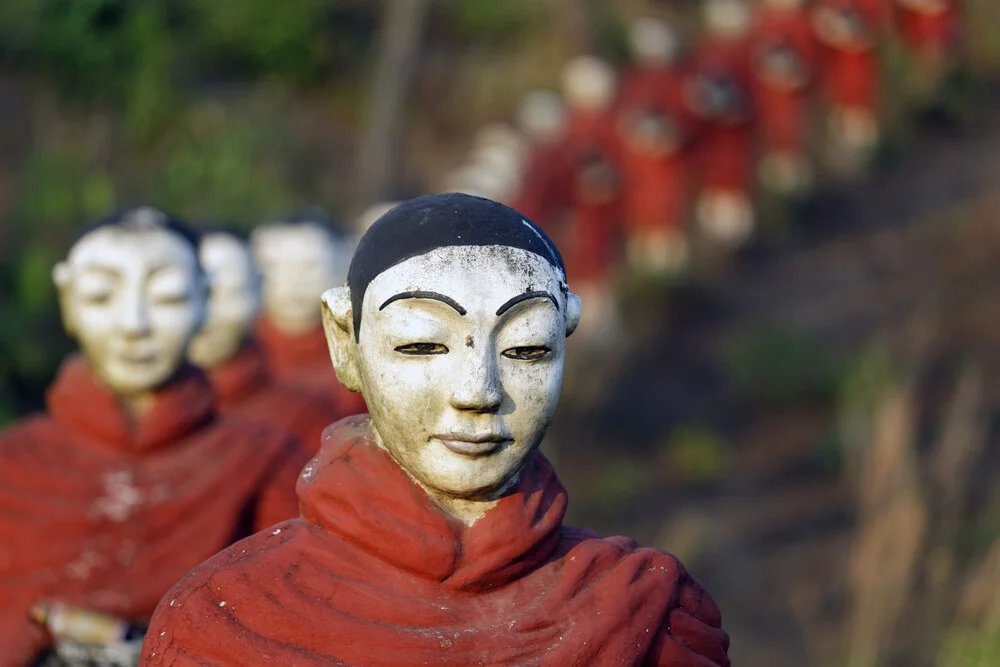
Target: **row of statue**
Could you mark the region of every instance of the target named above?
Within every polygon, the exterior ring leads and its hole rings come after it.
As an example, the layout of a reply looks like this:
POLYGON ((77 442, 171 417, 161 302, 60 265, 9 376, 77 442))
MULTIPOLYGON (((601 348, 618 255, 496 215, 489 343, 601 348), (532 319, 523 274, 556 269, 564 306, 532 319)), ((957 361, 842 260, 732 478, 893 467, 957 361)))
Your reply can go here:
POLYGON ((672 555, 562 524, 568 496, 539 448, 559 399, 567 342, 587 305, 571 289, 562 255, 545 232, 522 214, 494 201, 458 193, 421 196, 394 207, 372 224, 347 259, 343 243, 319 217, 303 217, 260 227, 247 240, 221 230, 196 233, 180 221, 150 206, 122 210, 85 229, 53 271, 66 330, 79 344, 80 354, 65 361, 49 391, 46 410, 0 432, 0 667, 35 665, 514 665, 640 665, 728 667, 728 637, 713 599, 672 555))
POLYGON ((632 272, 670 275, 684 269, 689 259, 688 219, 710 240, 728 247, 744 242, 755 228, 757 184, 780 198, 801 197, 813 188, 819 163, 838 171, 856 172, 868 163, 879 140, 884 46, 897 43, 909 55, 910 71, 922 75, 931 87, 940 86, 954 61, 959 40, 959 0, 758 0, 704 0, 703 31, 690 48, 683 48, 679 30, 667 22, 650 18, 638 19, 630 28, 631 61, 621 72, 595 56, 581 56, 565 65, 560 92, 541 90, 525 96, 514 126, 499 122, 482 128, 465 163, 446 176, 441 189, 480 195, 509 204, 540 224, 566 250, 575 283, 607 281, 621 257, 632 272))

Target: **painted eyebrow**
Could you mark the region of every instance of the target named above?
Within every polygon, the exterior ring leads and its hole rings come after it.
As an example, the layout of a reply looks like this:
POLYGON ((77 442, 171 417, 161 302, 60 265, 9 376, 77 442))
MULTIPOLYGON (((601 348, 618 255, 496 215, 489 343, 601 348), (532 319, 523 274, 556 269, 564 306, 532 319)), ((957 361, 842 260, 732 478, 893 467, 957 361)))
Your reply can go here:
POLYGON ((383 310, 389 305, 394 302, 407 299, 428 299, 442 302, 454 309, 460 315, 464 317, 467 313, 466 309, 449 296, 431 291, 425 291, 419 290, 400 293, 393 296, 388 299, 380 306, 379 311, 383 310))
POLYGON ((550 293, 546 291, 531 291, 516 296, 510 299, 498 308, 496 312, 496 316, 500 316, 518 304, 525 301, 538 298, 545 298, 550 300, 557 310, 561 310, 559 304, 556 298, 550 293))

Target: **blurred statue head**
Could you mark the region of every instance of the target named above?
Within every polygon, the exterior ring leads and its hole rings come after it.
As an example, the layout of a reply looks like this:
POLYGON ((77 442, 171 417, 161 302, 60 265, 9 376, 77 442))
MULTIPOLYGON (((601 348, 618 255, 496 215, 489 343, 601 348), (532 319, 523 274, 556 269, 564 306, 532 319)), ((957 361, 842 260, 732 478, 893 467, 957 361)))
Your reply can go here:
POLYGON ((807 0, 761 0, 763 5, 780 9, 796 9, 804 6, 807 0))
POLYGON ((580 320, 580 299, 568 291, 562 257, 542 230, 502 204, 462 194, 441 194, 417 198, 397 206, 375 223, 359 244, 352 261, 347 285, 324 293, 324 324, 337 376, 345 386, 364 393, 378 442, 420 484, 438 499, 484 500, 497 496, 516 478, 530 453, 538 446, 552 418, 560 392, 566 339, 580 320))
POLYGON ((202 368, 211 369, 229 360, 240 351, 248 339, 260 306, 260 277, 253 261, 248 243, 234 234, 223 232, 213 232, 202 235, 199 250, 200 262, 210 278, 211 287, 205 324, 190 344, 188 355, 191 361, 202 368))
POLYGON ((363 236, 374 223, 386 213, 400 203, 399 201, 382 201, 371 205, 360 214, 356 219, 355 230, 356 238, 363 236))
POLYGON ((319 297, 330 285, 342 282, 346 274, 347 257, 346 242, 335 233, 325 215, 319 211, 310 211, 286 221, 260 226, 251 233, 251 246, 254 258, 262 276, 262 303, 264 313, 278 329, 289 335, 301 335, 313 331, 321 325, 319 297))
POLYGON ((181 223, 152 207, 138 207, 120 211, 85 229, 71 248, 67 258, 54 267, 53 278, 58 291, 65 329, 77 341, 99 380, 111 391, 122 398, 139 398, 166 383, 183 364, 188 344, 202 324, 205 315, 208 283, 198 260, 196 235, 181 223))
POLYGON ((726 39, 731 39, 744 36, 749 30, 751 17, 750 8, 745 0, 704 0, 704 24, 707 31, 714 36, 726 39))
POLYGON ((442 181, 443 192, 459 193, 499 201, 503 201, 513 196, 516 192, 518 181, 518 174, 513 171, 498 170, 488 164, 476 162, 470 162, 459 166, 447 174, 442 181))
POLYGON ((566 65, 563 72, 562 83, 563 93, 568 105, 574 108, 593 110, 605 110, 613 104, 617 85, 617 75, 611 65, 602 59, 589 55, 575 58, 566 65))
POLYGON ((506 123, 490 123, 479 129, 475 134, 473 144, 473 151, 494 148, 499 148, 514 153, 524 152, 525 148, 525 138, 517 129, 506 123))
POLYGON ((641 64, 656 65, 667 65, 675 63, 679 57, 681 48, 680 37, 676 30, 667 22, 649 17, 636 20, 630 27, 630 40, 633 57, 641 64))
POLYGON ((524 97, 518 111, 518 124, 522 132, 530 139, 538 143, 548 143, 558 140, 564 133, 566 126, 566 110, 561 96, 554 91, 546 90, 538 90, 530 93, 524 97))

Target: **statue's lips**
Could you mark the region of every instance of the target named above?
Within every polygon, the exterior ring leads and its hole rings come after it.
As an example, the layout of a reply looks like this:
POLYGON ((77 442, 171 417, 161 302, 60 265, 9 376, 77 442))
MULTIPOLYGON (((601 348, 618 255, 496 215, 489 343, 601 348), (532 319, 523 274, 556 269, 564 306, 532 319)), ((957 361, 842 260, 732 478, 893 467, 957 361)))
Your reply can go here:
POLYGON ((511 438, 498 434, 463 434, 449 433, 432 436, 441 442, 447 448, 454 453, 466 456, 483 456, 491 454, 507 443, 511 442, 511 438))

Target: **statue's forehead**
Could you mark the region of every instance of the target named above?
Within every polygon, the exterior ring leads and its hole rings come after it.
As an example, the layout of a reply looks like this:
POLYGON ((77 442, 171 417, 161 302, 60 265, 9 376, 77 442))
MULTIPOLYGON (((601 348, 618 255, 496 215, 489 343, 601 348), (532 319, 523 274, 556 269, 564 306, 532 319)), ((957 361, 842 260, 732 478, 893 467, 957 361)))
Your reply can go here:
POLYGON ((527 250, 505 246, 446 246, 405 260, 389 268, 374 279, 366 292, 365 303, 390 296, 394 293, 405 290, 432 289, 443 294, 468 295, 474 294, 484 298, 498 298, 533 290, 547 290, 559 299, 563 277, 547 260, 527 250))
POLYGON ((68 262, 78 268, 85 268, 89 266, 121 267, 155 262, 160 264, 171 263, 193 268, 196 263, 195 250, 187 241, 174 233, 163 229, 129 229, 113 226, 109 226, 92 231, 77 241, 69 253, 68 262))

